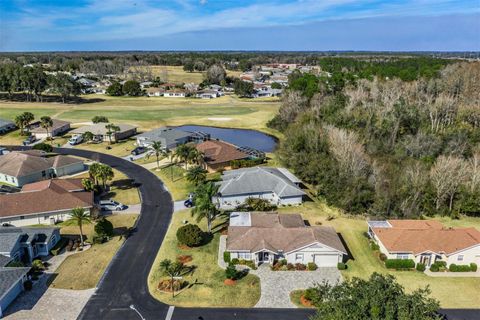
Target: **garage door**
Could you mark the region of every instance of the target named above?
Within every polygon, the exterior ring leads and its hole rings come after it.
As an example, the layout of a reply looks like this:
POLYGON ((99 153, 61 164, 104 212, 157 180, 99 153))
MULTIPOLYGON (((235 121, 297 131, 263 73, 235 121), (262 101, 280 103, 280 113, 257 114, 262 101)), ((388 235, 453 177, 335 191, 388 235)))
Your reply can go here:
POLYGON ((319 255, 314 255, 314 261, 317 266, 322 267, 336 267, 338 262, 338 255, 318 254, 319 255))

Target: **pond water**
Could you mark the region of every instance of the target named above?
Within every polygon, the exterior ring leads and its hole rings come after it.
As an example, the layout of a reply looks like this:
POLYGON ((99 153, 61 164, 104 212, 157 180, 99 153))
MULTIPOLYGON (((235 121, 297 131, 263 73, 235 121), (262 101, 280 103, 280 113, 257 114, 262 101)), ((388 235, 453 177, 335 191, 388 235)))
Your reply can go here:
POLYGON ((246 146, 265 152, 272 152, 276 148, 277 142, 276 138, 256 130, 228 128, 224 128, 193 125, 183 125, 176 128, 186 131, 199 131, 207 133, 211 135, 211 139, 219 139, 240 146, 246 146))

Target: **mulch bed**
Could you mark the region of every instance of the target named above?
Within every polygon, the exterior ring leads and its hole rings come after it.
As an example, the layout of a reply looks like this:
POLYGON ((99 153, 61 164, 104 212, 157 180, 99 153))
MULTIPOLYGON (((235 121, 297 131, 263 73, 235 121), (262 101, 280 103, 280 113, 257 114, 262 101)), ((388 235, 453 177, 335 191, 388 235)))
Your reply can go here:
POLYGON ((192 248, 186 245, 182 244, 178 244, 178 248, 182 250, 188 250, 192 249, 192 248))
POLYGON ((193 259, 191 255, 180 255, 178 256, 177 257, 177 261, 185 264, 192 261, 193 259))
POLYGON ((304 296, 303 294, 300 298, 300 301, 303 306, 308 307, 313 307, 312 302, 304 297, 304 296))
POLYGON ((224 282, 225 286, 226 285, 232 286, 236 284, 236 281, 231 279, 225 279, 224 282))

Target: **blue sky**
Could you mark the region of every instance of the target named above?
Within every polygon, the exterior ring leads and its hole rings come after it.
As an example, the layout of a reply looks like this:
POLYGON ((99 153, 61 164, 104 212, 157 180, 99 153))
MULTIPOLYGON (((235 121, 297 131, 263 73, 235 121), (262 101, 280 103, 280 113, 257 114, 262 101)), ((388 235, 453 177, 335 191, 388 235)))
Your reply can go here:
POLYGON ((413 51, 434 50, 449 51, 480 50, 480 0, 320 0, 89 0, 0 0, 0 51, 104 50, 380 50, 413 51))

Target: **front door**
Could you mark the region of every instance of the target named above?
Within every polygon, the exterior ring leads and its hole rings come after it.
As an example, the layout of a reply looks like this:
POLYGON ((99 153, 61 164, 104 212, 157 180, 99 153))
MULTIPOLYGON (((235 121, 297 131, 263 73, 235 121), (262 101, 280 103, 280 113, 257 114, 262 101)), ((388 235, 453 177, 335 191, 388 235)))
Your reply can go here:
POLYGON ((269 253, 267 252, 260 252, 258 253, 259 257, 259 262, 263 263, 264 262, 269 262, 269 253))
POLYGON ((420 263, 424 264, 426 266, 430 266, 431 259, 431 255, 422 255, 420 259, 420 263))

